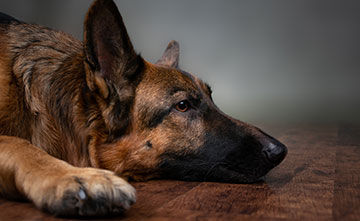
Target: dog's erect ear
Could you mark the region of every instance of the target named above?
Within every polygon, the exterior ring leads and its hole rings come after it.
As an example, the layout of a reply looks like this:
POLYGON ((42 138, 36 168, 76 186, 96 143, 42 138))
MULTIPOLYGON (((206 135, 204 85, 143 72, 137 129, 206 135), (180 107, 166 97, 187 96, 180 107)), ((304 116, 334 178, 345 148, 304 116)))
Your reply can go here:
POLYGON ((115 4, 112 0, 97 0, 92 5, 86 15, 84 26, 84 43, 85 65, 87 76, 87 82, 91 90, 98 89, 105 99, 109 94, 108 88, 105 82, 112 82, 117 84, 124 85, 131 83, 137 77, 134 75, 138 75, 143 64, 142 58, 136 54, 131 43, 121 16, 115 4))
POLYGON ((179 60, 179 43, 173 40, 168 45, 162 56, 155 64, 173 68, 178 68, 179 60))

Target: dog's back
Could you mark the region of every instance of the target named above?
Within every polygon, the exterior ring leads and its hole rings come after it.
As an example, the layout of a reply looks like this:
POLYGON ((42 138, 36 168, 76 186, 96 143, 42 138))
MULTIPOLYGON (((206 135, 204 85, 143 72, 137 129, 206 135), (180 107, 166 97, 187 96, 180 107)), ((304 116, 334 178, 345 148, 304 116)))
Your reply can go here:
MULTIPOLYGON (((61 91, 61 85, 71 79, 72 82, 76 81, 77 77, 72 75, 71 67, 64 67, 64 64, 71 64, 82 62, 81 56, 82 50, 82 46, 81 42, 62 32, 39 26, 25 23, 5 14, 0 13, 0 134, 14 136, 24 138, 28 140, 37 139, 33 136, 32 132, 38 117, 38 113, 42 113, 51 111, 51 102, 44 101, 50 96, 63 95, 66 91, 61 91), (60 88, 58 91, 52 91, 54 84, 61 84, 55 88, 60 88), (75 59, 79 58, 77 62, 67 62, 71 59, 75 59), (68 71, 60 69, 69 69, 68 71)), ((51 125, 56 126, 56 122, 44 122, 51 125)))
MULTIPOLYGON (((29 139, 29 130, 25 129, 30 127, 27 119, 29 119, 28 113, 26 111, 23 86, 22 82, 17 79, 13 73, 13 69, 12 65, 15 61, 15 54, 12 50, 10 44, 11 41, 16 42, 16 40, 9 39, 8 35, 15 34, 14 28, 21 23, 17 20, 5 14, 0 13, 0 135, 7 135, 16 136, 29 139)), ((18 38, 19 44, 20 46, 22 41, 18 38)))

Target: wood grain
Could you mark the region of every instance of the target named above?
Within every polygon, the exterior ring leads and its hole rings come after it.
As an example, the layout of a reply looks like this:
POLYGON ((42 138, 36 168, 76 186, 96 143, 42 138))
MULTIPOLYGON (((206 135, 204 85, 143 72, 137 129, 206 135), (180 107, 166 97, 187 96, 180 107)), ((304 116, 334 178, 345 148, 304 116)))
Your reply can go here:
MULTIPOLYGON (((138 192, 138 202, 121 217, 111 217, 106 219, 141 220, 228 220, 285 219, 360 220, 360 126, 348 125, 292 125, 275 127, 266 125, 262 127, 283 142, 288 146, 289 150, 288 156, 282 164, 270 172, 262 182, 254 184, 232 184, 201 182, 189 182, 162 180, 157 180, 133 183, 138 192)), ((0 220, 62 220, 37 210, 30 203, 22 202, 12 202, 0 198, 0 220)))

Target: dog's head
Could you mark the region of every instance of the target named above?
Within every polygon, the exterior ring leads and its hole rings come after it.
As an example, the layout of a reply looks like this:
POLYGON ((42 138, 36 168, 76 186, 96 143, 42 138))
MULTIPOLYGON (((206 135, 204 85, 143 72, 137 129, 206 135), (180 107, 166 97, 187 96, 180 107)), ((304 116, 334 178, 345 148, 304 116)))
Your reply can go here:
POLYGON ((171 178, 186 180, 234 182, 255 182, 283 160, 287 152, 286 147, 278 141, 255 127, 229 117, 219 110, 212 100, 210 87, 198 78, 178 68, 179 46, 175 41, 171 42, 161 58, 156 64, 151 64, 145 61, 138 55, 134 51, 121 17, 115 5, 112 1, 99 0, 94 3, 88 12, 85 22, 84 47, 86 76, 88 86, 101 111, 101 116, 106 135, 103 143, 97 144, 96 149, 96 160, 99 166, 114 171, 122 176, 137 180, 142 180, 156 177, 171 178))

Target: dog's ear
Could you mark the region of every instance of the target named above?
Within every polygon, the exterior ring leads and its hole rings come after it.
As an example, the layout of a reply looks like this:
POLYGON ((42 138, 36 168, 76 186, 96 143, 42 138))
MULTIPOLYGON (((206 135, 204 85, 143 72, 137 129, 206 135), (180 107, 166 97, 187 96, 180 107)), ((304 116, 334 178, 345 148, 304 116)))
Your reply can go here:
POLYGON ((173 40, 168 45, 162 56, 155 64, 173 68, 178 68, 179 60, 179 44, 178 42, 173 40))
POLYGON ((84 26, 84 43, 85 67, 87 74, 87 83, 91 91, 98 90, 103 97, 107 98, 109 94, 109 89, 107 84, 110 82, 116 84, 120 87, 124 86, 126 87, 134 81, 140 73, 143 63, 142 58, 136 54, 131 43, 121 16, 115 4, 112 0, 97 0, 92 5, 86 15, 84 26))

